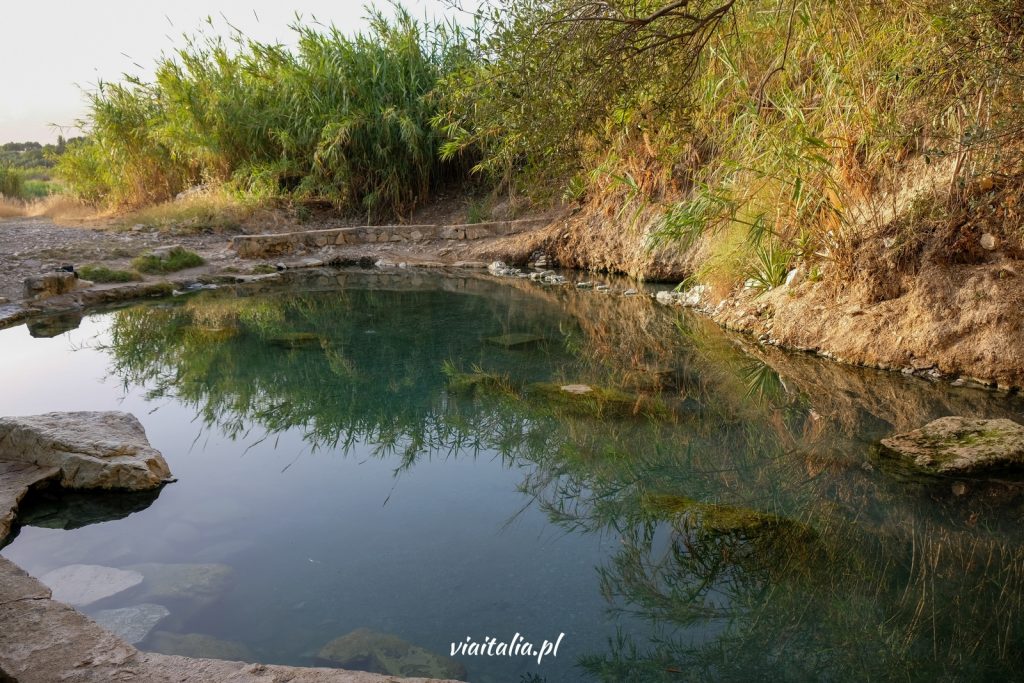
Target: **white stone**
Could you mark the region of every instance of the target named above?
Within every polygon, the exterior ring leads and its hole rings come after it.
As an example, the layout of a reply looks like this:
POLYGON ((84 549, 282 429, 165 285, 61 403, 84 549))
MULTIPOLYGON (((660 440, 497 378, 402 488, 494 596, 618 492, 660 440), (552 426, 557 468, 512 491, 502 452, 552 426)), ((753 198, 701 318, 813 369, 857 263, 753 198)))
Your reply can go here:
POLYGON ((995 250, 998 245, 998 239, 993 235, 989 233, 986 233, 981 236, 980 241, 981 246, 985 249, 989 251, 995 250))
POLYGON ((39 579, 51 588, 53 599, 75 606, 86 606, 107 598, 120 594, 139 585, 143 580, 142 573, 96 565, 75 564, 62 567, 47 573, 39 579))

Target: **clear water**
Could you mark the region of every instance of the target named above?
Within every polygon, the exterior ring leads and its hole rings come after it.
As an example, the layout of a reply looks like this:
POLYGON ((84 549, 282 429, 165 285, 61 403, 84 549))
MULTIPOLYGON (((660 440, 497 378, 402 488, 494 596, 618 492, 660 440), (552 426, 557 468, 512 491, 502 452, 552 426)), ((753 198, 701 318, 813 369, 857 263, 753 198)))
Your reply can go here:
MULTIPOLYGON (((323 644, 361 627, 388 634, 446 656, 453 641, 520 635, 535 643, 565 635, 556 658, 457 656, 470 681, 596 681, 933 679, 977 680, 1024 675, 1021 609, 1024 594, 1023 499, 1018 481, 921 480, 875 459, 871 446, 880 438, 947 414, 1024 419, 1024 408, 1016 398, 846 367, 750 345, 697 318, 638 299, 474 278, 345 271, 298 276, 289 288, 221 290, 88 316, 77 328, 52 338, 33 338, 24 327, 0 331, 0 414, 31 414, 58 410, 119 409, 136 413, 179 480, 154 496, 39 495, 26 509, 25 526, 2 553, 37 575, 68 564, 206 563, 230 567, 229 578, 211 594, 180 596, 156 631, 213 636, 264 662, 313 665, 323 644), (487 341, 493 336, 524 333, 544 340, 511 349, 487 341), (579 398, 557 388, 584 383, 596 391, 579 398)), ((129 606, 139 599, 130 592, 89 609, 129 606)), ((140 648, 163 647, 153 634, 140 648)))

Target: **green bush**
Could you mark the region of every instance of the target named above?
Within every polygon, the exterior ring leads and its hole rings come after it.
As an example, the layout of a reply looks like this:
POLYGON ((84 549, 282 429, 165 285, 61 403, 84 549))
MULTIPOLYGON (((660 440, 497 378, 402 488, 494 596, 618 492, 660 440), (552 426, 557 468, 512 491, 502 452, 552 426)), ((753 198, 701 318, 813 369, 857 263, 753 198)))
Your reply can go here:
POLYGON ((201 265, 205 262, 197 253, 178 247, 171 250, 165 259, 151 253, 140 256, 133 260, 132 264, 138 272, 150 274, 169 273, 201 265))
POLYGON ((140 280, 141 277, 138 272, 112 269, 105 266, 91 265, 86 265, 77 269, 79 276, 88 281, 99 283, 120 283, 140 280))

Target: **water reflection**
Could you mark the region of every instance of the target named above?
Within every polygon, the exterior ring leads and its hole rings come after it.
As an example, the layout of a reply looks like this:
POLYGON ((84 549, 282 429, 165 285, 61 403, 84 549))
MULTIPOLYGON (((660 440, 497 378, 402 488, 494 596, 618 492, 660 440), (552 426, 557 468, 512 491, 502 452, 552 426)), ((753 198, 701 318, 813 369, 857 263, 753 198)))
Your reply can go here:
POLYGON ((901 479, 874 467, 869 446, 878 438, 946 414, 1021 418, 1021 405, 1012 399, 829 364, 747 344, 696 318, 634 299, 481 279, 343 272, 305 276, 288 291, 210 291, 182 302, 129 308, 114 314, 110 330, 111 373, 127 386, 145 386, 151 398, 171 397, 193 407, 204 422, 247 444, 299 427, 312 448, 347 452, 357 443, 373 443, 375 454, 407 472, 433 454, 462 458, 492 451, 523 474, 520 487, 555 526, 576 534, 606 534, 620 541, 597 571, 611 621, 630 618, 606 649, 581 657, 581 668, 592 680, 824 680, 850 677, 907 680, 1013 678, 1022 676, 1021 601, 1024 597, 1024 553, 1020 531, 1024 505, 1020 483, 901 479), (540 339, 526 348, 486 342, 511 333, 540 339), (651 628, 633 629, 638 618, 651 628))

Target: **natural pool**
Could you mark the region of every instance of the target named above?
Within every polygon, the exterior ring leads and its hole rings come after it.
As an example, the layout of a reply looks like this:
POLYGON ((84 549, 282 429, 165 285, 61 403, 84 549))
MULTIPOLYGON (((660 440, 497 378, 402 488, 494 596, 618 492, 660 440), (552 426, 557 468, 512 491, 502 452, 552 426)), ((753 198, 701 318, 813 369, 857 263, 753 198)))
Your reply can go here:
POLYGON ((141 569, 148 582, 83 611, 159 602, 170 612, 139 647, 298 665, 324 664, 324 644, 359 629, 369 629, 447 656, 453 641, 520 635, 537 644, 565 633, 556 658, 456 657, 471 681, 845 680, 855 678, 912 680, 1014 678, 1024 675, 1021 602, 1024 596, 1023 498, 1018 481, 921 480, 882 466, 870 452, 877 439, 948 414, 1024 420, 1024 405, 1016 398, 842 366, 752 345, 698 318, 637 299, 465 275, 325 271, 292 276, 291 286, 216 290, 89 316, 75 329, 51 338, 32 338, 24 327, 0 331, 0 415, 115 408, 136 413, 179 480, 154 496, 40 496, 24 509, 24 528, 2 553, 37 576, 71 563, 141 569), (153 587, 169 571, 179 577, 153 587))

